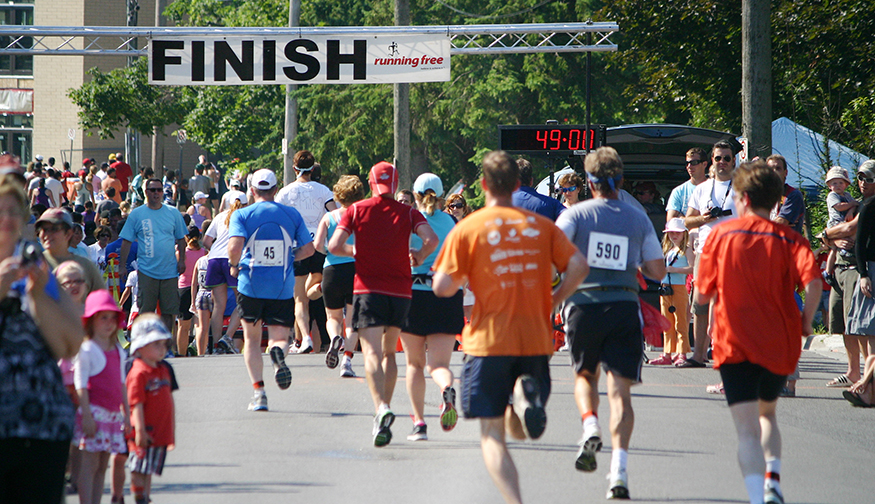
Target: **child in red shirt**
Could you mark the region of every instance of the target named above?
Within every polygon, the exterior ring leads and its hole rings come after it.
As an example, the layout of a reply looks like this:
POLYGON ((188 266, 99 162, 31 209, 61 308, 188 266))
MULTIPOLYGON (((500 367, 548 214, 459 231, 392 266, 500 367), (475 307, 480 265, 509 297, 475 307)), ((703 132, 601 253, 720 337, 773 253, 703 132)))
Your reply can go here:
POLYGON ((808 242, 788 226, 771 222, 768 215, 783 193, 783 184, 780 177, 762 160, 740 165, 734 174, 735 202, 740 218, 716 226, 708 238, 700 258, 697 304, 713 303, 709 327, 714 344, 714 360, 723 380, 727 400, 739 437, 738 458, 750 502, 756 504, 784 502, 780 487, 781 441, 776 418, 776 402, 789 374, 793 373, 801 352, 801 337, 812 334, 812 320, 821 297, 821 278, 808 242), (806 302, 800 317, 792 292, 804 287, 806 302))
POLYGON ((131 408, 132 431, 128 441, 130 455, 128 466, 131 471, 131 490, 137 504, 145 504, 149 501, 152 474, 161 475, 167 450, 173 448, 175 427, 174 406, 172 395, 172 371, 169 365, 162 360, 167 351, 171 335, 157 314, 143 314, 136 319, 131 330, 131 352, 135 359, 126 380, 128 400, 131 408))

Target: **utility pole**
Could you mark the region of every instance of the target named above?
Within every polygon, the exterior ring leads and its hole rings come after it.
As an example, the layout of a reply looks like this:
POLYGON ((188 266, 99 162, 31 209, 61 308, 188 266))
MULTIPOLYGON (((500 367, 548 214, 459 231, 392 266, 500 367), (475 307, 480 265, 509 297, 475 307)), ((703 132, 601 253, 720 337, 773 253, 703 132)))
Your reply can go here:
MULTIPOLYGON (((410 83, 396 83, 393 90, 394 106, 394 163, 399 172, 399 188, 412 188, 413 172, 411 165, 410 142, 410 105, 409 101, 410 83)), ((394 20, 396 26, 410 26, 410 11, 409 0, 395 0, 394 20)))
MULTIPOLYGON (((140 164, 139 133, 130 128, 126 128, 125 137, 125 159, 135 170, 140 164)), ((138 25, 138 12, 140 8, 137 0, 126 0, 126 26, 133 27, 138 25)), ((126 66, 130 67, 134 65, 136 61, 136 57, 128 57, 126 66)), ((131 43, 134 49, 138 48, 136 38, 131 43)))
POLYGON ((771 11, 770 0, 742 0, 742 136, 747 137, 751 159, 757 156, 764 158, 772 154, 772 139, 771 134, 772 104, 771 35, 770 17, 771 11))
MULTIPOLYGON (((285 85, 285 112, 284 141, 282 145, 284 173, 283 180, 285 185, 292 183, 296 178, 293 166, 293 159, 295 151, 293 147, 297 132, 297 101, 291 94, 297 89, 297 85, 285 85)), ((289 11, 289 27, 295 27, 299 25, 300 19, 300 0, 290 0, 289 11)))
MULTIPOLYGON (((153 128, 152 143, 152 167, 156 177, 163 177, 164 173, 164 135, 163 128, 159 127, 153 128)), ((155 27, 164 26, 164 21, 162 13, 166 5, 166 0, 155 0, 155 27)))

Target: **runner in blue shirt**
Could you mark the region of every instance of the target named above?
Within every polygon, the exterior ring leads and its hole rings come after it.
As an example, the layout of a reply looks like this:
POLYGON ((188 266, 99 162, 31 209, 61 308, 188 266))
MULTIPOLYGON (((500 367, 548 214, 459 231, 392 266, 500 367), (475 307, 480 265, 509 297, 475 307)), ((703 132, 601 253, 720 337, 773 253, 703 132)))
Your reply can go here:
POLYGON ((250 411, 267 411, 267 399, 264 391, 263 364, 260 347, 262 322, 268 326, 268 347, 278 386, 286 390, 291 384, 291 373, 284 359, 288 345, 289 331, 295 324, 294 288, 295 284, 293 263, 311 256, 315 250, 309 233, 297 209, 274 203, 274 197, 277 191, 277 180, 275 174, 266 168, 254 172, 251 182, 254 205, 235 211, 230 221, 228 251, 231 274, 238 278, 237 300, 244 331, 244 357, 255 391, 253 399, 249 406, 250 411))

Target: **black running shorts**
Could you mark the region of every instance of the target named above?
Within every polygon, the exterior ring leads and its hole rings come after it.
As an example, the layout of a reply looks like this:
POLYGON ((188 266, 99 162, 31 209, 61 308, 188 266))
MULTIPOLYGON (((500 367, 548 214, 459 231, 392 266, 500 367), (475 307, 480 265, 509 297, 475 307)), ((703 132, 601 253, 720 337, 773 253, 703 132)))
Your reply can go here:
POLYGON ((760 400, 770 402, 777 400, 787 380, 787 376, 779 375, 772 373, 760 365, 745 361, 741 363, 729 364, 725 363, 721 365, 719 369, 723 383, 727 402, 730 406, 737 403, 760 400))
POLYGON ((600 361, 605 370, 637 382, 641 382, 641 373, 644 351, 644 344, 639 304, 630 300, 617 302, 590 304, 567 304, 565 311, 565 321, 566 339, 571 342, 571 356, 574 369, 577 374, 584 370, 594 373, 600 361))

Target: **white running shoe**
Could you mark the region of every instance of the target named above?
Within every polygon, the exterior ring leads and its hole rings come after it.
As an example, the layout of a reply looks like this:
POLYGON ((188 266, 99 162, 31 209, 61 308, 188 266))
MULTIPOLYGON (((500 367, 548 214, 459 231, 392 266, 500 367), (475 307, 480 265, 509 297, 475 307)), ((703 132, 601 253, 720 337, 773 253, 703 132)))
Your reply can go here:
POLYGON ((345 378, 355 378, 356 375, 352 367, 352 363, 350 358, 344 355, 340 368, 341 368, 340 373, 340 377, 345 378))
POLYGON ((268 411, 268 407, 266 394, 263 389, 260 388, 255 390, 253 398, 248 407, 249 411, 268 411))
POLYGON ((626 471, 620 471, 619 473, 607 475, 610 482, 610 486, 606 496, 607 499, 619 499, 626 500, 630 499, 630 496, 628 488, 628 477, 626 471))
POLYGON ((585 424, 582 437, 579 443, 580 447, 575 464, 575 468, 580 471, 589 472, 594 472, 597 468, 597 462, 595 453, 601 450, 603 443, 601 438, 602 434, 598 424, 585 424))

